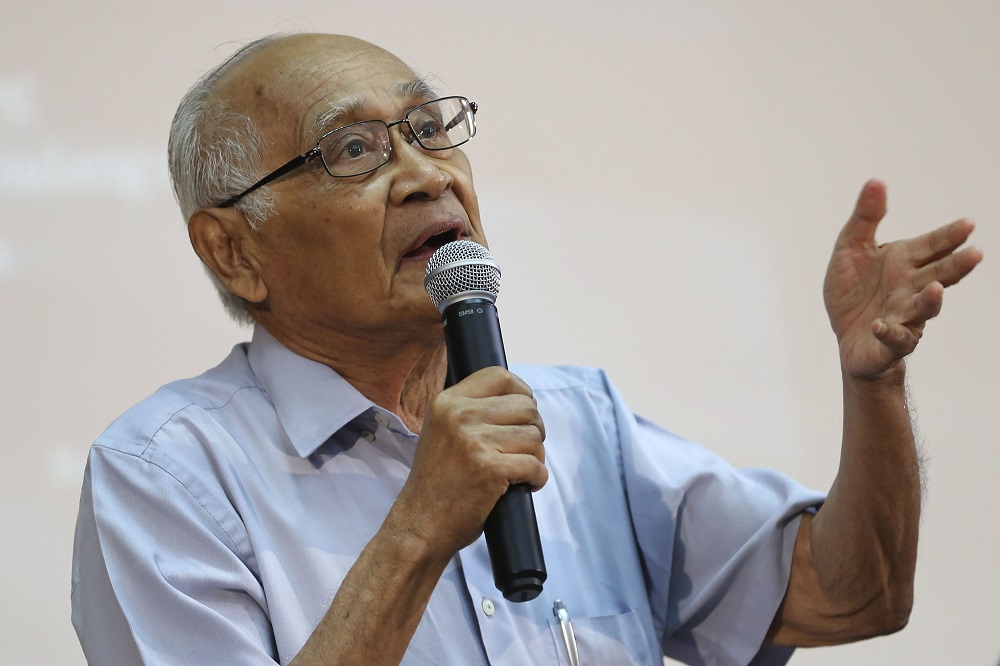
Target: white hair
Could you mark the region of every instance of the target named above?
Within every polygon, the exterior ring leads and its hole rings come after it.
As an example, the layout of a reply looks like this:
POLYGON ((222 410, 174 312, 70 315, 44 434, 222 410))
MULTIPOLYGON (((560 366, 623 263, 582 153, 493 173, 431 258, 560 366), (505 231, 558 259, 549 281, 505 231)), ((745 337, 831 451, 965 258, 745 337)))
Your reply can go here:
MULTIPOLYGON (((227 60, 201 77, 182 99, 171 124, 168 145, 169 168, 175 196, 186 222, 200 209, 218 205, 233 195, 249 187, 261 177, 259 165, 264 142, 248 112, 231 107, 227 100, 216 94, 215 84, 229 69, 259 49, 285 35, 271 35, 246 44, 227 60)), ((274 211, 270 190, 265 186, 242 198, 234 207, 243 213, 250 227, 256 231, 274 211)), ((228 290, 206 265, 206 271, 214 283, 227 312, 238 322, 250 326, 254 322, 243 299, 228 290)))

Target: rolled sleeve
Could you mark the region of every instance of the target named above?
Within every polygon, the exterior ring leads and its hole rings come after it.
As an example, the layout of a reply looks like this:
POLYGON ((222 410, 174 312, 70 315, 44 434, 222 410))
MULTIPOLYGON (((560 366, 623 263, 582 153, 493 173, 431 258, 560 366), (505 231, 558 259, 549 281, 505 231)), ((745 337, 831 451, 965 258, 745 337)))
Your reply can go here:
POLYGON ((792 651, 762 644, 787 588, 792 553, 802 513, 822 503, 824 495, 806 489, 784 475, 765 469, 737 469, 715 454, 629 412, 612 386, 608 389, 613 397, 623 459, 623 472, 637 540, 643 556, 654 624, 661 638, 664 654, 690 664, 784 664, 792 651))

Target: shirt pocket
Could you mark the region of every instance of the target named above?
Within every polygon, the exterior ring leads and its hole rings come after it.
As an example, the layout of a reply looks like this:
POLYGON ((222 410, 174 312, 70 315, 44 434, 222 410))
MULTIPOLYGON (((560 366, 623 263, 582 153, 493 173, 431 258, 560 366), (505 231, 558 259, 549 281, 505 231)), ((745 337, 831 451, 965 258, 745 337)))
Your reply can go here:
MULTIPOLYGON (((601 665, 628 666, 632 665, 651 666, 659 666, 663 661, 659 659, 655 660, 650 655, 649 642, 643 630, 637 611, 633 610, 623 614, 592 617, 573 616, 571 621, 576 639, 581 666, 601 665)), ((571 666, 559 619, 553 618, 548 619, 551 636, 554 642, 559 666, 571 666)))

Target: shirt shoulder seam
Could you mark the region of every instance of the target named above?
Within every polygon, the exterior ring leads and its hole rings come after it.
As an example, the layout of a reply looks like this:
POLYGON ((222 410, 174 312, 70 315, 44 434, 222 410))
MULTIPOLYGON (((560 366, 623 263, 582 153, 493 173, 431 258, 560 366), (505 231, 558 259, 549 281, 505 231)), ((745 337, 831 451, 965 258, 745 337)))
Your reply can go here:
POLYGON ((246 390, 251 390, 264 391, 259 386, 242 386, 233 391, 224 403, 211 406, 204 406, 190 400, 179 407, 160 423, 150 435, 147 440, 140 455, 144 455, 146 451, 153 442, 159 432, 180 413, 191 407, 197 407, 207 412, 218 410, 228 406, 235 396, 239 393, 246 390))
POLYGON ((196 495, 190 490, 186 484, 173 473, 162 465, 140 454, 122 450, 96 441, 93 447, 135 458, 160 470, 174 480, 188 495, 211 519, 220 530, 225 534, 234 553, 239 553, 240 549, 233 537, 225 527, 220 523, 218 519, 204 503, 198 499, 196 495))

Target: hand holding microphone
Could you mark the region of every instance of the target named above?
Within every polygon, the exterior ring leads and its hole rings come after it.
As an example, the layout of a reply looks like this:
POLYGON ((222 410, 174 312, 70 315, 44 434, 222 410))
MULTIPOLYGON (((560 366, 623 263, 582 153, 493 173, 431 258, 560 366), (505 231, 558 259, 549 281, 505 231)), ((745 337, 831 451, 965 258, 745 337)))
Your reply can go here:
MULTIPOLYGON (((430 297, 442 315, 448 355, 448 384, 453 385, 486 368, 507 366, 495 302, 499 289, 500 270, 489 251, 474 241, 462 240, 449 243, 438 249, 428 262, 424 283, 430 297)), ((526 484, 514 484, 502 495, 487 518, 484 529, 496 586, 509 601, 527 601, 537 597, 547 576, 530 489, 526 484)), ((521 382, 508 373, 492 373, 490 380, 477 376, 473 384, 509 381, 521 382)), ((509 396, 496 395, 483 397, 502 399, 509 396)), ((524 410, 513 408, 512 414, 524 410)), ((540 422, 536 425, 544 436, 540 422)))

